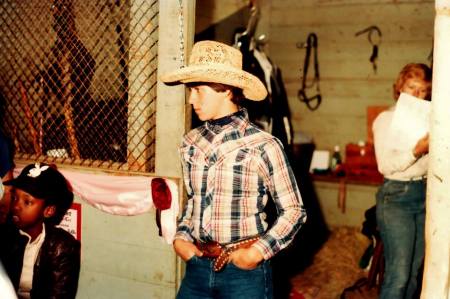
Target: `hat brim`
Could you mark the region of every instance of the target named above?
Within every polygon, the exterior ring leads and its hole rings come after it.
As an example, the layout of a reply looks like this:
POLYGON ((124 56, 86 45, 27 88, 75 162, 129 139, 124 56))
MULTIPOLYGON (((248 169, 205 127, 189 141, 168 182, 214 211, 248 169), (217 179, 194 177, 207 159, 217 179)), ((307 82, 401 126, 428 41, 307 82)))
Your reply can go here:
POLYGON ((219 83, 236 87, 241 88, 245 97, 250 100, 256 101, 260 101, 265 99, 267 95, 267 91, 263 83, 255 76, 245 71, 235 68, 229 67, 225 67, 222 65, 196 65, 194 66, 188 66, 160 76, 161 80, 166 83, 178 84, 180 83, 203 82, 219 83))
POLYGON ((26 178, 20 176, 2 183, 6 186, 11 186, 24 191, 28 193, 37 198, 42 199, 42 192, 32 184, 28 183, 26 178))
POLYGON ((53 200, 60 200, 66 202, 73 202, 73 192, 67 188, 68 189, 63 189, 53 190, 53 192, 49 192, 40 186, 36 184, 32 183, 32 179, 27 177, 21 176, 16 177, 16 178, 3 182, 3 185, 7 186, 11 186, 17 189, 24 191, 29 194, 36 198, 43 200, 47 200, 51 198, 53 200))

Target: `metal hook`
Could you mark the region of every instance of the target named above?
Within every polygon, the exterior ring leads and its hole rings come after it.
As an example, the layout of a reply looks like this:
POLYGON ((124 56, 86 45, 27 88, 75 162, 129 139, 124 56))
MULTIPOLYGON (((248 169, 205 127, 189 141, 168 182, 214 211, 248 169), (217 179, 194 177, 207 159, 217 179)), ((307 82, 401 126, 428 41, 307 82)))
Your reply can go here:
POLYGON ((370 26, 368 27, 355 33, 355 37, 368 32, 368 39, 370 43, 372 46, 372 53, 369 59, 372 65, 374 73, 378 72, 377 71, 377 66, 376 61, 378 57, 378 53, 379 49, 378 45, 381 43, 381 38, 382 34, 380 29, 376 26, 370 26), (378 42, 374 43, 372 39, 372 33, 375 32, 378 34, 378 42))
POLYGON ((378 26, 373 25, 355 33, 355 36, 358 36, 367 32, 368 32, 368 38, 369 42, 373 45, 377 45, 381 43, 381 39, 382 33, 378 26), (378 34, 379 39, 378 43, 374 43, 372 40, 372 33, 375 32, 378 34))
POLYGON ((311 33, 308 37, 306 42, 297 42, 296 45, 297 48, 300 49, 311 47, 317 47, 317 36, 315 33, 311 33))
POLYGON ((247 25, 246 29, 241 35, 245 36, 246 35, 253 37, 254 34, 256 30, 257 25, 259 21, 260 14, 260 10, 258 6, 254 5, 252 5, 250 9, 250 16, 247 25))

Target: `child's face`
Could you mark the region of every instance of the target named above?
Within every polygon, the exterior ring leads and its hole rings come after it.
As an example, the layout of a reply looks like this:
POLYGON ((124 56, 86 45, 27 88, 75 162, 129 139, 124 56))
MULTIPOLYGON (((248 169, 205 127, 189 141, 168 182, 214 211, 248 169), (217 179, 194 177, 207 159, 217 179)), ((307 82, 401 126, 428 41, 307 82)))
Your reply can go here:
POLYGON ((421 79, 417 78, 408 78, 404 83, 400 91, 421 99, 425 99, 427 97, 429 90, 429 84, 421 79))
POLYGON ((12 206, 12 218, 16 226, 23 231, 29 234, 33 239, 39 235, 42 230, 42 224, 44 220, 44 215, 46 210, 45 201, 41 199, 39 199, 24 191, 16 188, 15 193, 15 197, 12 206))
POLYGON ((189 102, 192 106, 199 119, 203 121, 216 119, 220 118, 229 114, 224 103, 226 98, 229 97, 230 91, 218 92, 214 90, 214 89, 207 85, 197 85, 199 86, 190 87, 189 102))

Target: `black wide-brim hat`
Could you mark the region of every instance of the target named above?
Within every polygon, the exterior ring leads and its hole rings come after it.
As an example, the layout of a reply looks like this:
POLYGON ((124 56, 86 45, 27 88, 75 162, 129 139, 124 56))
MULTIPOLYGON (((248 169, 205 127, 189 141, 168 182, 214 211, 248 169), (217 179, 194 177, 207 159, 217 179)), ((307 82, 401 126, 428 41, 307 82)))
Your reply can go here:
POLYGON ((34 197, 47 201, 47 204, 55 204, 58 202, 70 205, 73 201, 73 194, 70 185, 63 175, 53 166, 43 163, 36 163, 25 166, 17 178, 2 183, 7 186, 12 186, 28 193, 34 197))

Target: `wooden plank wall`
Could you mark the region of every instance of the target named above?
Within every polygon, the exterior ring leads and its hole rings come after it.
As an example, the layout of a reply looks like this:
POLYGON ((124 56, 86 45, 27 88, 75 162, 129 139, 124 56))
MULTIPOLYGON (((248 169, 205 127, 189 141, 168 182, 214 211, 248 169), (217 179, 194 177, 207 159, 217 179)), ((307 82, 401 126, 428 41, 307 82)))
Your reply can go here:
MULTIPOLYGON (((274 62, 281 68, 289 99, 294 129, 297 134, 301 132, 313 138, 317 148, 331 150, 336 143, 342 147, 349 143, 367 139, 366 108, 370 105, 389 105, 393 103, 392 94, 392 84, 403 65, 410 62, 419 62, 430 64, 428 57, 432 48, 434 13, 434 1, 426 0, 421 1, 369 0, 284 0, 274 1, 264 0, 259 2, 263 10, 257 32, 268 35, 269 41, 266 51, 274 62), (297 93, 300 87, 303 64, 306 50, 297 48, 296 43, 305 42, 309 32, 315 32, 318 36, 318 51, 321 80, 320 84, 323 100, 322 104, 318 110, 311 112, 297 98, 297 93), (378 26, 381 30, 382 36, 379 48, 378 70, 375 74, 369 61, 372 50, 367 34, 355 37, 355 33, 372 25, 378 26)), ((373 33, 373 40, 377 41, 377 34, 373 33)), ((311 90, 309 94, 314 94, 315 90, 311 90)), ((310 75, 313 68, 310 64, 310 75)))
POLYGON ((201 32, 206 29, 213 24, 217 23, 235 13, 244 7, 248 5, 249 0, 196 0, 195 32, 197 33, 201 32))
MULTIPOLYGON (((295 136, 310 136, 318 149, 332 150, 336 144, 344 148, 347 143, 353 143, 367 139, 366 110, 368 106, 393 104, 392 86, 400 69, 408 62, 419 62, 430 64, 428 57, 432 48, 434 12, 434 1, 430 0, 256 0, 262 11, 255 36, 264 34, 269 38, 264 50, 273 61, 280 67, 288 94, 295 136), (297 43, 305 42, 310 31, 318 35, 319 48, 318 52, 323 102, 318 110, 311 112, 297 98, 297 93, 300 87, 305 50, 296 48, 297 43), (379 71, 375 74, 369 61, 372 50, 367 34, 355 37, 355 33, 373 25, 381 28, 382 34, 377 63, 379 71)), ((375 204, 376 186, 368 186, 348 185, 346 194, 347 202, 346 212, 342 213, 336 204, 339 193, 339 184, 333 183, 315 182, 317 197, 326 222, 330 226, 343 225, 360 226, 364 218, 364 211, 375 204)), ((196 33, 213 24, 224 27, 237 26, 228 20, 231 13, 246 10, 245 0, 197 0, 196 13, 196 33)), ((230 39, 228 35, 222 35, 226 30, 215 30, 215 39, 226 42, 230 39)), ((240 14, 242 24, 247 24, 246 14, 240 14)), ((377 41, 377 36, 374 32, 372 41, 377 41)))

